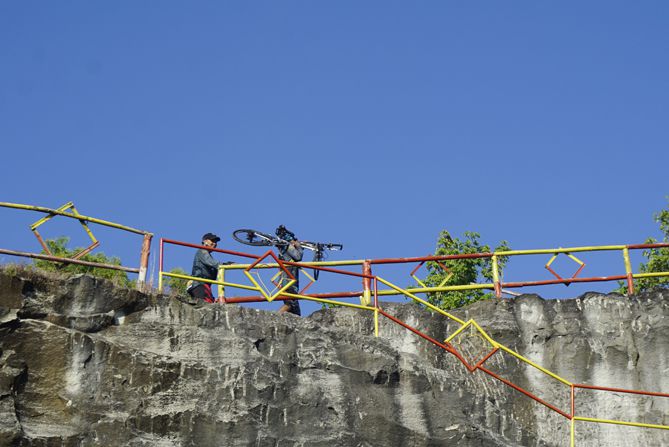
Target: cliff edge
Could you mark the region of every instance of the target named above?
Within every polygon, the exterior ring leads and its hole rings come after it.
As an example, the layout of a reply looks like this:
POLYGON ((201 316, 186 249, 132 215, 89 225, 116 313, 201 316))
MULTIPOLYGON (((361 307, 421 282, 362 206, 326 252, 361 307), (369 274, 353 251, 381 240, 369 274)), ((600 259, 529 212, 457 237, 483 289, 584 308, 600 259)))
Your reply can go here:
MULTIPOLYGON (((349 446, 569 446, 570 420, 479 370, 471 374, 457 358, 387 319, 381 319, 380 337, 374 337, 372 314, 348 308, 324 309, 304 318, 230 305, 193 306, 172 297, 149 295, 113 286, 110 282, 87 276, 62 278, 29 271, 0 270, 0 445, 35 446, 349 446)), ((631 297, 590 293, 572 300, 544 300, 535 295, 479 302, 452 313, 465 321, 472 318, 494 339, 563 378, 575 383, 669 393, 669 290, 660 290, 631 297)), ((669 399, 590 390, 577 390, 577 414, 582 416, 669 425, 669 399)), ((503 352, 496 352, 485 364, 487 368, 569 414, 570 387, 503 352)), ((584 422, 576 423, 576 446, 624 446, 669 445, 669 431, 584 422)), ((458 325, 416 305, 387 303, 384 308, 394 316, 442 342, 458 325)), ((492 348, 479 334, 468 330, 452 342, 474 364, 492 348)))

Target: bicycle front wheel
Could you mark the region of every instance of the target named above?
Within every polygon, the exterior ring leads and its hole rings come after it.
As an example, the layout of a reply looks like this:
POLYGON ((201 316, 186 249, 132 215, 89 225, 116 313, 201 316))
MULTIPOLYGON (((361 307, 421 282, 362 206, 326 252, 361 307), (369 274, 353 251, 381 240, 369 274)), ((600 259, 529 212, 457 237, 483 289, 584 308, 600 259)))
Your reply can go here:
POLYGON ((274 237, 268 234, 249 229, 240 229, 233 232, 233 238, 237 241, 243 244, 254 246, 267 246, 274 245, 275 241, 274 237))

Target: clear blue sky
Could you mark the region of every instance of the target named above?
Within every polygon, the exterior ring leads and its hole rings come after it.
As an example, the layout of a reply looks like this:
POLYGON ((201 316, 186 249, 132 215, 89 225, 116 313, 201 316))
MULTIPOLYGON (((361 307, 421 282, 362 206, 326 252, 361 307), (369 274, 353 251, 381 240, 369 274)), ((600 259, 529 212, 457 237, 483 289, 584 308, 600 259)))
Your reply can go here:
MULTIPOLYGON (((1 201, 56 207, 72 199, 82 213, 154 232, 157 236, 195 242, 208 230, 223 236, 223 248, 244 249, 228 236, 234 229, 248 227, 268 231, 283 223, 304 239, 342 242, 346 249, 332 259, 419 256, 433 251, 439 230, 447 229, 455 236, 474 229, 491 245, 505 238, 515 249, 642 242, 647 236, 660 236, 651 214, 666 206, 669 189, 669 3, 662 1, 533 2, 387 1, 177 2, 3 2, 0 6, 0 149, 2 154, 1 201)), ((27 225, 40 216, 0 208, 1 247, 26 251, 40 250, 27 225)), ((99 249, 136 266, 139 238, 109 236, 99 249)), ((583 256, 588 265, 583 274, 621 274, 623 262, 616 255, 606 258, 583 256)), ((549 257, 536 257, 537 270, 510 265, 506 280, 549 279, 541 268, 549 257)), ((544 296, 573 296, 583 290, 612 288, 612 284, 550 289, 544 296)), ((174 252, 172 263, 189 269, 191 253, 174 252)), ((54 221, 44 236, 59 236, 61 227, 54 221)))

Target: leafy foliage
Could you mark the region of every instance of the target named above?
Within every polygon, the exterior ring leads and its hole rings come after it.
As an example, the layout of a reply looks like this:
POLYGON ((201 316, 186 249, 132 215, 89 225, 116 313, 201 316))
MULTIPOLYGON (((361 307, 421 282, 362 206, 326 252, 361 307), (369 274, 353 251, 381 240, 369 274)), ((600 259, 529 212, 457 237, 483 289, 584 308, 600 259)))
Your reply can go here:
MULTIPOLYGON (((129 287, 132 283, 128 278, 126 273, 121 271, 75 264, 64 264, 44 260, 34 259, 34 265, 43 270, 62 273, 69 273, 71 274, 84 273, 94 276, 109 279, 118 285, 129 287)), ((46 240, 46 243, 53 256, 64 257, 71 258, 83 248, 68 249, 69 238, 62 236, 55 239, 46 240)), ((94 254, 90 253, 79 258, 84 261, 114 265, 122 265, 119 257, 107 257, 104 253, 100 252, 94 254)))
MULTIPOLYGON (((178 295, 182 296, 186 294, 188 280, 184 279, 169 277, 165 277, 165 284, 169 289, 172 294, 178 295)), ((176 267, 168 272, 170 273, 182 275, 190 275, 180 267, 176 267)))
MULTIPOLYGON (((669 248, 653 248, 644 250, 642 254, 648 261, 639 265, 639 273, 664 272, 669 272, 669 248)), ((669 287, 669 277, 651 277, 645 278, 635 279, 635 291, 641 291, 649 290, 657 287, 669 287)), ((654 214, 654 220, 659 224, 660 230, 663 234, 662 242, 669 243, 669 208, 660 211, 654 214)), ((623 282, 619 282, 620 287, 615 291, 621 293, 627 293, 627 285, 623 282)), ((657 239, 650 237, 645 240, 645 244, 652 244, 659 243, 657 239)))
MULTIPOLYGON (((492 261, 491 257, 481 258, 461 259, 440 261, 450 272, 445 272, 437 262, 427 262, 428 276, 424 282, 429 287, 435 287, 440 285, 448 275, 452 275, 443 286, 464 285, 484 281, 493 282, 492 261)), ((464 232, 465 239, 453 238, 445 230, 440 233, 435 254, 437 256, 491 252, 490 247, 479 242, 480 234, 475 232, 464 232)), ((457 308, 480 300, 489 298, 494 295, 481 289, 473 289, 471 290, 457 290, 445 292, 434 292, 428 294, 428 301, 432 304, 445 310, 457 308)), ((501 241, 494 251, 501 251, 509 249, 507 241, 501 241)), ((499 270, 501 271, 508 260, 508 257, 498 257, 499 270)))

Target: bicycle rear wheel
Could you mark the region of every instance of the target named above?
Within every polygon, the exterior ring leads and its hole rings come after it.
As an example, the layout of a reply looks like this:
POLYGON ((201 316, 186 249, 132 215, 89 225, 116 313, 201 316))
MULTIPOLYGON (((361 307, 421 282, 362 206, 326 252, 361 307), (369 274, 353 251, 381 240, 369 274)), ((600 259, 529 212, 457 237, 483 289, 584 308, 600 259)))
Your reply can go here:
POLYGON ((275 244, 276 240, 273 236, 264 233, 249 229, 240 229, 233 232, 233 238, 237 241, 244 244, 254 246, 269 246, 275 244))

